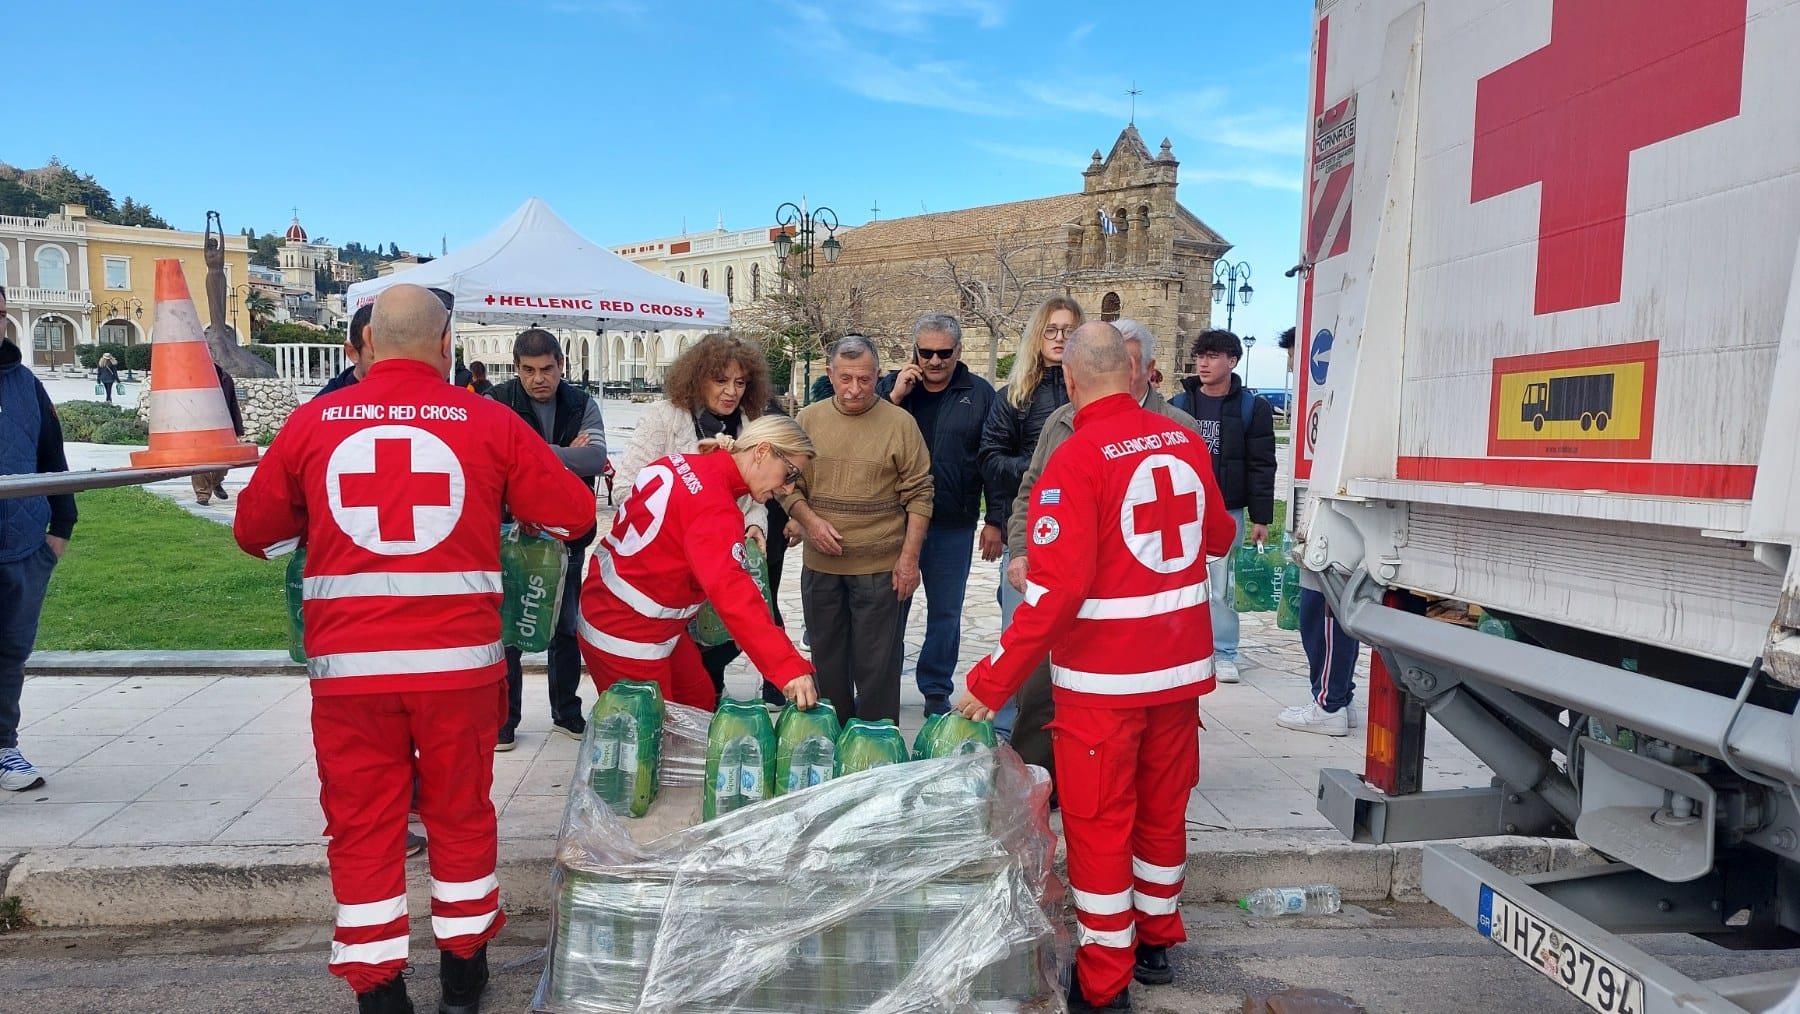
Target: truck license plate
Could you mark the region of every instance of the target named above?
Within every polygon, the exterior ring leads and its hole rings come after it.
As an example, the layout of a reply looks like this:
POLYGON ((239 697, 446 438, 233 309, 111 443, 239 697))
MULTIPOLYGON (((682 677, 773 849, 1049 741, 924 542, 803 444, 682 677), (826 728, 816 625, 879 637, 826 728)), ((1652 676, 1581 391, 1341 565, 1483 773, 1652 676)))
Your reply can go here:
POLYGON ((1481 888, 1478 927, 1479 931, 1525 963, 1537 969, 1594 1010, 1606 1014, 1643 1014, 1643 985, 1639 978, 1593 951, 1588 946, 1522 908, 1484 884, 1481 888))

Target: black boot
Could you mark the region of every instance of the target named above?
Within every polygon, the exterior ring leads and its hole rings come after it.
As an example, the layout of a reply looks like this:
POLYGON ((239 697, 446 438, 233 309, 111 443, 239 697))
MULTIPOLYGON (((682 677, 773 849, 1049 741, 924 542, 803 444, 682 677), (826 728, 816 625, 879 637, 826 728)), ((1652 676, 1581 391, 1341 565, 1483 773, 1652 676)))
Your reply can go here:
POLYGON ((448 951, 441 951, 440 975, 441 995, 438 1014, 479 1014, 481 997, 489 980, 486 943, 471 958, 461 958, 448 951))
POLYGON ((414 1014, 414 1008, 407 995, 404 978, 398 975, 387 982, 371 990, 357 994, 358 1014, 414 1014))
POLYGON ((1156 945, 1140 944, 1136 946, 1135 956, 1134 977, 1137 982, 1149 985, 1159 985, 1172 983, 1174 975, 1167 956, 1167 945, 1156 945))
POLYGON ((1067 1004, 1070 1014, 1085 1014, 1096 1011, 1127 1011, 1132 1010, 1128 987, 1120 991, 1108 1004, 1103 1007, 1093 1005, 1083 995, 1077 970, 1071 968, 1067 1004))

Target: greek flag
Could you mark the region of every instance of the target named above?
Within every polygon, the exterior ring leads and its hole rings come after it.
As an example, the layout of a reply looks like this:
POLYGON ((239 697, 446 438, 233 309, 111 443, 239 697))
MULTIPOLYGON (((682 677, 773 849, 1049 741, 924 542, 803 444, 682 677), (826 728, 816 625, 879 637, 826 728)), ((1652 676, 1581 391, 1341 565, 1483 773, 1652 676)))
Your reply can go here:
POLYGON ((1041 490, 1038 501, 1041 506, 1059 505, 1061 493, 1060 488, 1041 490))
POLYGON ((1119 231, 1115 222, 1105 210, 1100 211, 1103 234, 1108 235, 1116 234, 1119 231))

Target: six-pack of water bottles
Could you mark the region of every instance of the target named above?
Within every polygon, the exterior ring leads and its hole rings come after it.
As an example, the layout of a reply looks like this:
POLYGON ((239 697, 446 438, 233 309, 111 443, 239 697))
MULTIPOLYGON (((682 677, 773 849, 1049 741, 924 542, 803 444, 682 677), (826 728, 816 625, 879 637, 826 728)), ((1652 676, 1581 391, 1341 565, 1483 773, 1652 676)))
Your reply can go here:
POLYGON ((535 1006, 548 1012, 808 1012, 882 1010, 1000 1011, 1054 1009, 1056 976, 1069 957, 1064 892, 1051 867, 1055 842, 1047 823, 1048 778, 993 741, 991 726, 950 715, 932 719, 910 750, 893 724, 852 721, 841 730, 828 703, 804 712, 789 706, 775 721, 760 703, 725 701, 710 720, 701 777, 692 779, 695 711, 663 703, 653 685, 620 683, 603 693, 583 751, 558 847, 552 941, 535 1006), (669 780, 671 761, 702 788, 705 821, 648 843, 635 842, 627 824, 669 780))

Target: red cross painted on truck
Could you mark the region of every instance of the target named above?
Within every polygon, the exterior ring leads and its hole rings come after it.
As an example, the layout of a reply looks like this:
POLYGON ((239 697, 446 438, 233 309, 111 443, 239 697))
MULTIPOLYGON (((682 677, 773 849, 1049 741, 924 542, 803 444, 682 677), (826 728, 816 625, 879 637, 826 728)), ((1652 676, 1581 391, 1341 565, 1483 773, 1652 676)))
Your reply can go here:
POLYGON ((1535 183, 1541 184, 1535 308, 1537 314, 1615 303, 1621 296, 1630 159, 1634 151, 1739 115, 1742 90, 1747 0, 1554 0, 1550 44, 1480 79, 1476 97, 1471 202, 1480 202, 1535 183))
POLYGON ((412 464, 412 441, 402 438, 379 438, 374 441, 374 471, 370 473, 344 473, 339 478, 342 502, 345 507, 373 507, 377 509, 380 537, 383 542, 408 542, 415 540, 415 509, 419 507, 447 507, 452 505, 451 476, 443 472, 414 472, 412 464))
POLYGON ((1197 492, 1177 493, 1174 488, 1172 470, 1167 467, 1157 467, 1152 472, 1154 500, 1133 506, 1132 525, 1138 533, 1156 532, 1160 535, 1162 556, 1165 561, 1181 558, 1185 554, 1181 532, 1182 528, 1199 520, 1199 496, 1197 492))

